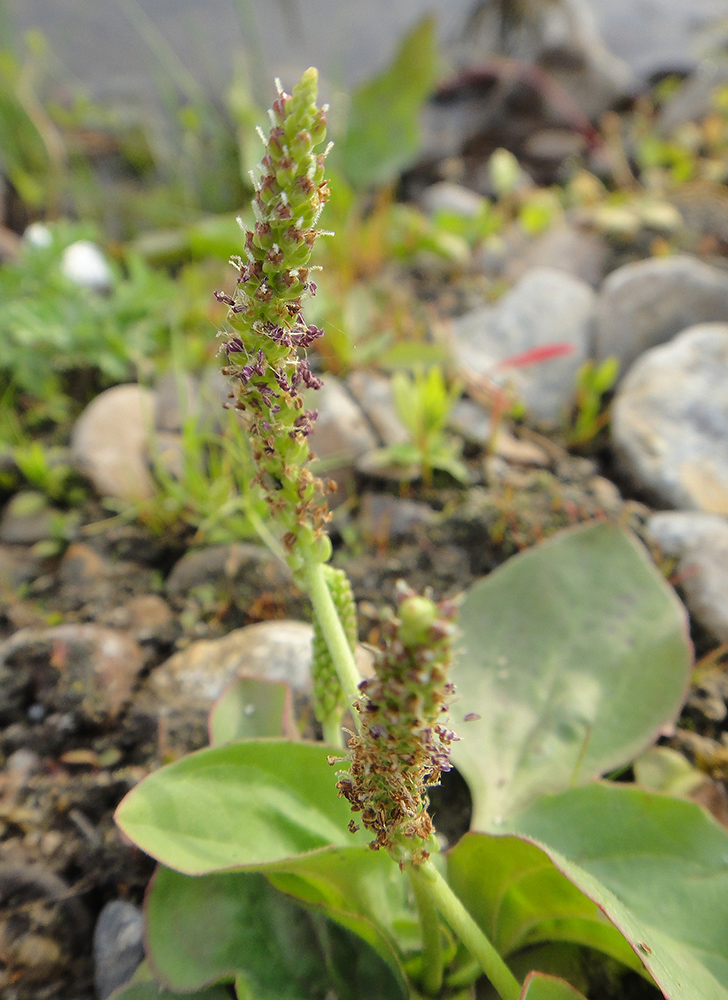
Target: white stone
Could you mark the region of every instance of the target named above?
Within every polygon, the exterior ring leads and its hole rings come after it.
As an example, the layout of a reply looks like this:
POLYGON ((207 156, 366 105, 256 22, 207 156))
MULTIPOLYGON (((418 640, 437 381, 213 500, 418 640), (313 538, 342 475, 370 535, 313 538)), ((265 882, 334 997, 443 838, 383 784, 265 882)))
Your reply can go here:
POLYGON ((99 292, 109 292, 113 286, 113 274, 107 260, 98 246, 90 241, 80 240, 68 246, 63 252, 61 260, 61 270, 64 275, 80 286, 99 292))
POLYGON ((51 245, 53 238, 50 228, 44 224, 39 222, 34 222, 27 227, 23 235, 25 241, 33 246, 40 248, 46 248, 51 245))
POLYGON ((678 558, 674 575, 684 595, 687 606, 692 616, 720 642, 728 642, 728 518, 713 514, 678 511, 658 513, 652 516, 646 526, 648 537, 659 546, 664 555, 678 558))
MULTIPOLYGON (((193 707, 203 711, 215 701, 234 680, 240 677, 256 677, 289 684, 296 695, 308 695, 312 686, 310 671, 313 630, 311 625, 300 621, 286 620, 256 623, 231 632, 223 638, 197 641, 176 653, 153 671, 148 680, 148 691, 153 694, 160 705, 169 709, 193 707)), ((367 670, 371 659, 361 647, 356 654, 361 671, 367 670)))
POLYGON ((99 496, 133 501, 152 496, 154 485, 148 466, 148 445, 152 428, 154 403, 153 394, 148 390, 133 383, 108 389, 93 400, 80 415, 73 429, 71 447, 73 461, 80 473, 90 480, 99 496))
POLYGON ((619 388, 613 403, 611 424, 613 441, 619 464, 636 487, 660 505, 728 515, 728 322, 693 326, 669 343, 646 352, 632 367, 619 388))
POLYGON ((495 305, 482 307, 454 320, 452 326, 454 356, 467 384, 474 377, 486 377, 501 385, 510 386, 516 398, 522 401, 533 418, 540 422, 554 424, 559 422, 573 399, 577 371, 588 355, 590 330, 596 294, 585 282, 552 268, 541 267, 531 270, 495 305), (571 350, 568 354, 522 366, 506 366, 504 362, 524 352, 565 343, 571 350))
POLYGON ((599 360, 614 355, 620 360, 622 376, 644 351, 668 341, 681 331, 695 324, 716 321, 728 321, 728 273, 704 263, 688 255, 678 255, 673 257, 640 261, 626 265, 613 272, 605 281, 598 296, 595 327, 595 351, 599 360))
POLYGON ((470 219, 475 218, 482 210, 487 201, 483 196, 472 190, 461 185, 446 181, 441 181, 428 186, 423 192, 419 200, 424 211, 429 214, 445 213, 459 216, 470 219))

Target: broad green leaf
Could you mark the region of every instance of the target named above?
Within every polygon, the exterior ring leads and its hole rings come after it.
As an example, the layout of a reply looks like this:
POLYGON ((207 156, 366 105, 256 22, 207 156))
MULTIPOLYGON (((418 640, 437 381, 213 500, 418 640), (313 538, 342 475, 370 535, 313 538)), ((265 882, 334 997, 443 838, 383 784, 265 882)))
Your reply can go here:
POLYGON ((417 151, 419 139, 419 114, 434 85, 437 65, 435 20, 429 16, 410 32, 403 41, 391 66, 380 75, 357 90, 352 97, 346 134, 335 146, 342 157, 344 172, 354 186, 360 188, 391 182, 417 151))
POLYGON ((627 762, 640 752, 678 712, 687 687, 690 658, 685 611, 667 583, 662 579, 639 542, 615 525, 600 523, 565 531, 506 563, 470 591, 463 605, 461 617, 463 655, 452 673, 460 697, 452 710, 454 728, 461 738, 452 748, 452 759, 470 786, 474 803, 473 828, 498 831, 500 822, 542 795, 587 782, 627 762), (469 712, 479 715, 475 721, 464 721, 469 712))
POLYGON ((210 744, 215 746, 258 737, 285 737, 292 740, 297 734, 293 714, 291 688, 283 682, 271 681, 253 677, 240 677, 222 695, 212 708, 209 719, 210 744))
POLYGON ((622 933, 669 1000, 728 1000, 728 833, 694 803, 642 791, 631 786, 597 783, 543 798, 507 823, 508 831, 537 844, 575 885, 595 901, 622 933))
POLYGON ((230 1000, 230 994, 224 986, 216 985, 192 993, 188 992, 183 994, 165 989, 154 981, 136 983, 122 987, 111 995, 109 1000, 230 1000))
POLYGON ((377 983, 376 994, 399 1000, 403 997, 404 981, 390 949, 387 956, 396 971, 392 971, 363 944, 327 924, 272 888, 262 874, 237 872, 191 877, 161 867, 153 879, 146 902, 148 952, 155 972, 164 983, 180 991, 195 989, 213 981, 235 981, 238 996, 259 1000, 323 1000, 331 988, 333 976, 338 995, 354 1000, 358 997, 362 976, 377 983))
POLYGON ((635 782, 645 790, 679 796, 688 796, 707 781, 706 774, 695 767, 679 752, 664 746, 653 746, 644 751, 633 763, 635 782))
POLYGON ((447 855, 449 884, 501 954, 506 956, 543 942, 566 941, 600 950, 634 969, 640 969, 641 965, 622 935, 605 917, 597 905, 570 882, 543 851, 531 844, 517 838, 469 833, 447 855))
POLYGON ((540 973, 535 972, 528 975, 524 985, 521 1000, 586 1000, 582 993, 563 980, 540 973))
POLYGON ((238 867, 257 867, 334 845, 345 847, 367 842, 364 831, 354 836, 347 830, 351 815, 348 803, 336 794, 334 769, 326 762, 331 749, 319 744, 258 740, 201 750, 152 773, 128 794, 117 809, 116 820, 123 832, 147 853, 169 867, 193 876, 238 867))
POLYGON ((362 936, 387 959, 376 938, 369 933, 366 926, 359 928, 358 924, 363 919, 383 937, 398 949, 400 956, 421 946, 419 923, 411 905, 408 879, 392 861, 387 852, 358 847, 338 848, 293 859, 266 868, 266 874, 273 885, 305 902, 325 908, 326 912, 362 936))

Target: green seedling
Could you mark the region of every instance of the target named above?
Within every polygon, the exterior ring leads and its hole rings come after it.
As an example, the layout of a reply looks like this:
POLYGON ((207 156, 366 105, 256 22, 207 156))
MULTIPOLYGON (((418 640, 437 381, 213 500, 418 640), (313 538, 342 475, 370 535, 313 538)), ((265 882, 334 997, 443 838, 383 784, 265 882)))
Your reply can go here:
POLYGON ((41 442, 28 440, 21 443, 17 443, 11 448, 10 453, 20 473, 30 486, 40 491, 52 500, 73 506, 82 502, 86 495, 86 490, 79 476, 65 458, 65 454, 58 449, 44 447, 41 442))
POLYGON ((171 530, 194 529, 193 544, 225 544, 256 536, 251 518, 260 517, 266 508, 250 490, 252 462, 248 443, 239 422, 232 413, 225 414, 221 427, 217 427, 203 414, 192 411, 183 417, 179 439, 171 446, 164 446, 152 436, 150 443, 155 491, 152 497, 135 505, 128 513, 133 514, 155 534, 162 535, 171 530))
POLYGON ((619 360, 615 357, 608 357, 601 362, 587 361, 580 368, 577 374, 576 385, 575 410, 571 425, 567 431, 567 440, 570 445, 579 446, 592 442, 607 423, 608 415, 603 409, 605 395, 614 387, 619 373, 619 360))
POLYGON ((392 378, 392 387, 397 415, 411 437, 408 442, 379 449, 376 453, 376 460, 382 464, 392 464, 405 467, 414 467, 419 470, 426 485, 431 486, 433 471, 443 471, 462 483, 469 482, 469 471, 460 458, 462 446, 460 441, 446 432, 447 425, 454 406, 461 394, 462 388, 457 382, 448 387, 441 368, 433 365, 427 372, 419 368, 410 376, 403 372, 395 372, 392 378))
POLYGON ((220 295, 231 311, 222 338, 235 409, 244 419, 255 465, 253 484, 268 509, 255 527, 310 598, 316 623, 314 685, 329 745, 283 738, 282 699, 263 693, 254 737, 247 720, 256 713, 256 691, 234 686, 215 709, 211 746, 162 768, 133 789, 118 808, 117 820, 126 837, 161 862, 146 899, 148 965, 116 1000, 169 995, 304 1000, 343 997, 470 999, 482 974, 502 1000, 585 1000, 576 985, 553 973, 557 956, 587 948, 655 983, 668 1000, 728 1000, 728 833, 692 802, 601 779, 632 762, 677 717, 692 666, 684 610, 641 546, 619 527, 601 522, 569 531, 512 560, 475 586, 460 605, 398 587, 398 607, 386 620, 372 675, 362 681, 353 658, 353 598, 341 574, 331 571, 324 486, 310 474, 307 436, 316 415, 303 409, 299 389, 317 387, 304 352, 322 333, 303 319, 303 297, 313 292, 308 258, 327 191, 324 172, 325 113, 315 105, 316 72, 309 69, 291 95, 279 92, 256 192, 256 229, 246 230, 235 295, 220 295), (473 796, 470 831, 443 856, 434 835, 427 793, 454 761, 473 796), (351 710, 354 727, 342 745, 342 708, 351 710))
POLYGON ((105 386, 152 373, 153 362, 167 348, 172 333, 184 334, 192 320, 199 322, 202 316, 197 306, 190 307, 184 283, 174 282, 130 254, 124 258, 123 267, 110 262, 112 286, 107 296, 78 285, 62 269, 65 248, 79 240, 93 238, 95 232, 89 227, 60 222, 44 231, 40 240, 24 242, 18 259, 0 268, 0 389, 5 403, 17 412, 21 432, 44 425, 60 424, 64 430, 83 404, 105 386))

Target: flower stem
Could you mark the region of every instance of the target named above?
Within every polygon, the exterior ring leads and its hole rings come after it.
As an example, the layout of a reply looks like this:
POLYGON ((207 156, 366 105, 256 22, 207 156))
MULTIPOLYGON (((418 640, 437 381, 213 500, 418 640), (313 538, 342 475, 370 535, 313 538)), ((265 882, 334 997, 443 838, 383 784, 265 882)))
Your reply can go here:
POLYGON ((442 986, 443 976, 442 945, 438 915, 434 895, 429 888, 427 877, 418 866, 409 865, 407 870, 413 891, 418 912, 423 944, 422 959, 422 985, 426 994, 433 997, 439 994, 442 986))
POLYGON ((503 1000, 519 1000, 522 991, 519 983, 494 947, 444 879, 430 861, 426 861, 418 870, 423 889, 432 897, 433 902, 453 931, 462 941, 478 962, 486 975, 503 1000))
POLYGON ((321 721, 324 741, 328 746, 343 748, 344 742, 341 727, 341 719, 337 711, 334 714, 321 721))
MULTIPOLYGON (((340 620, 325 577, 323 563, 315 562, 306 566, 304 585, 308 593, 338 676, 341 686, 351 707, 360 695, 359 689, 360 676, 345 632, 340 620)), ((358 718, 356 711, 353 717, 358 718)))
POLYGON ((289 569, 286 553, 283 547, 264 521, 252 507, 252 504, 247 504, 245 512, 248 519, 261 540, 267 547, 272 554, 288 569, 289 569))

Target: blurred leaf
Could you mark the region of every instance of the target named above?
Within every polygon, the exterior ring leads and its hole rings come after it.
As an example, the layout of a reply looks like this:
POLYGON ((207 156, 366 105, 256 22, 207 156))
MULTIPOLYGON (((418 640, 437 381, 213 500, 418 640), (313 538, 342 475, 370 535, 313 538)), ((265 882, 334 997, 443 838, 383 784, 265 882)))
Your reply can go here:
POLYGON ((238 867, 256 868, 332 846, 346 847, 368 842, 364 831, 353 837, 348 828, 351 815, 348 803, 335 794, 335 774, 328 762, 329 748, 318 744, 260 740, 201 750, 164 767, 143 780, 123 800, 116 812, 117 824, 141 849, 166 865, 187 874, 198 875, 238 867))
POLYGON ((598 950, 638 970, 641 965, 622 935, 609 922, 596 904, 569 881, 541 849, 518 838, 469 833, 447 855, 448 881, 465 906, 501 954, 509 956, 543 942, 571 942, 598 950))
POLYGON ((601 522, 566 531, 517 556, 472 588, 461 609, 462 655, 452 674, 460 697, 450 712, 461 740, 453 745, 452 759, 469 784, 474 800, 474 829, 499 832, 501 822, 543 794, 582 784, 631 761, 678 712, 687 688, 691 656, 684 609, 639 542, 615 525, 601 522), (481 713, 477 721, 462 721, 471 712, 481 713))
POLYGON ((689 763, 682 753, 663 746, 652 746, 637 757, 633 764, 636 783, 646 790, 680 796, 687 796, 706 781, 706 774, 699 771, 689 763))
POLYGON ((285 683, 250 677, 240 677, 222 695, 213 706, 209 719, 210 745, 215 746, 258 737, 281 737, 292 739, 297 735, 293 713, 291 688, 285 683))
POLYGON ((563 980, 533 971, 527 978, 525 982, 521 1000, 586 1000, 582 993, 563 980))
POLYGON ((181 993, 168 990, 161 986, 156 981, 150 980, 146 982, 133 983, 122 987, 112 993, 108 1000, 230 1000, 230 995, 227 989, 221 985, 216 985, 192 992, 181 993))
POLYGON ((392 182, 416 151, 419 139, 418 116, 425 101, 431 92, 436 78, 437 61, 435 19, 428 16, 405 37, 390 67, 378 77, 358 89, 352 97, 346 136, 337 143, 346 175, 354 186, 359 188, 392 182))
POLYGON ((393 970, 361 940, 342 933, 273 889, 262 875, 251 873, 225 873, 192 878, 160 867, 152 882, 146 902, 147 946, 156 975, 165 983, 184 992, 214 981, 235 980, 238 996, 259 1000, 324 1000, 334 984, 338 996, 354 1000, 363 995, 374 995, 399 1000, 405 995, 403 981, 396 960, 388 948, 388 954, 393 970))
POLYGON ((324 908, 331 917, 362 936, 386 961, 391 961, 391 947, 397 948, 400 955, 418 949, 421 945, 419 924, 410 904, 409 881, 384 851, 376 852, 358 847, 338 848, 281 862, 266 868, 266 874, 274 886, 304 902, 324 908))
POLYGON ((728 833, 695 804, 645 792, 630 786, 600 783, 544 797, 505 824, 508 831, 539 845, 574 884, 596 902, 623 934, 669 1000, 726 1000, 728 996, 728 833))

